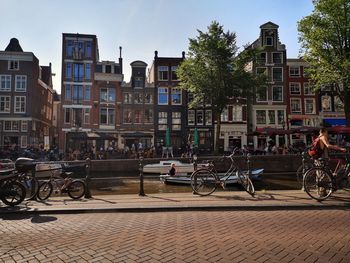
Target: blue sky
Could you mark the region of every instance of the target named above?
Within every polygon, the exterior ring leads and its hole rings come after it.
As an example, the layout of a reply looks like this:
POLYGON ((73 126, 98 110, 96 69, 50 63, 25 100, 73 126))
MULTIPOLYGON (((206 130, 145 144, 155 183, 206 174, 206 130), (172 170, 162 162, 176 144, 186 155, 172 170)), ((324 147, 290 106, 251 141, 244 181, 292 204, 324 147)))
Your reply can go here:
POLYGON ((160 56, 181 56, 181 52, 188 50, 188 39, 197 37, 197 29, 206 31, 208 25, 214 20, 218 21, 225 29, 236 33, 238 46, 241 47, 256 40, 259 36, 259 26, 269 21, 279 24, 280 41, 287 46, 287 56, 290 58, 298 56, 300 46, 298 42, 297 21, 311 13, 313 9, 312 0, 58 0, 54 1, 38 0, 0 0, 2 12, 0 18, 0 50, 4 50, 12 37, 18 38, 24 51, 31 51, 38 57, 41 65, 48 65, 51 61, 54 73, 54 87, 60 94, 62 33, 94 34, 98 36, 100 60, 116 60, 119 56, 119 46, 123 46, 124 81, 130 81, 130 63, 136 60, 141 60, 151 66, 155 49, 160 56))

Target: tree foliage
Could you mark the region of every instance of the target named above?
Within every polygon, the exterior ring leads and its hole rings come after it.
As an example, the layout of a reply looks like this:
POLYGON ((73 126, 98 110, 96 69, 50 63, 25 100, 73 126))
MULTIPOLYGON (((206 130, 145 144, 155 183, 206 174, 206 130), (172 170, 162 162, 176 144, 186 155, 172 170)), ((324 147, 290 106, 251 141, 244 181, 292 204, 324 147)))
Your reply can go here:
POLYGON ((216 147, 218 147, 220 128, 220 116, 228 103, 230 98, 234 96, 245 96, 257 82, 257 77, 245 70, 247 62, 253 60, 254 49, 247 49, 238 55, 238 48, 236 42, 236 34, 229 31, 225 32, 222 26, 218 22, 214 21, 208 26, 208 32, 197 31, 199 35, 195 38, 189 40, 189 49, 187 57, 181 64, 177 71, 180 82, 180 86, 193 94, 194 99, 189 107, 197 107, 203 105, 203 101, 210 101, 217 122, 216 141, 216 147))
POLYGON ((303 46, 301 52, 304 58, 310 65, 309 71, 310 77, 318 88, 325 85, 330 85, 334 87, 338 93, 339 97, 343 102, 348 125, 350 125, 350 0, 313 0, 314 8, 313 13, 298 22, 298 29, 300 33, 299 40, 303 46))

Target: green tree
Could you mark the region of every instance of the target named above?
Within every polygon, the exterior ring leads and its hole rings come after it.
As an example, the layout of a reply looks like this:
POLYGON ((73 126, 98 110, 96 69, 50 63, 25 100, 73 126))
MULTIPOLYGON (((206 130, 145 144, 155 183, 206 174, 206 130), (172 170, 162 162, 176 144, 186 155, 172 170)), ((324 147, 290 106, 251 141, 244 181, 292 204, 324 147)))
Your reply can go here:
POLYGON ((305 17, 298 22, 298 29, 300 33, 299 41, 302 45, 301 52, 304 58, 310 65, 308 72, 312 81, 314 82, 316 89, 318 89, 322 86, 332 86, 343 103, 348 126, 350 126, 350 0, 313 0, 314 9, 311 15, 305 17))
POLYGON ((214 116, 216 120, 216 133, 215 142, 216 150, 218 152, 221 123, 220 116, 232 96, 245 96, 258 82, 258 77, 245 70, 247 63, 252 60, 255 53, 253 49, 246 49, 238 55, 238 48, 236 42, 236 34, 229 31, 225 32, 222 26, 218 22, 214 21, 208 27, 208 32, 204 32, 197 30, 199 34, 195 39, 189 39, 189 49, 187 57, 181 64, 177 71, 180 82, 180 86, 193 94, 194 99, 188 107, 195 108, 203 104, 204 101, 210 100, 214 116))

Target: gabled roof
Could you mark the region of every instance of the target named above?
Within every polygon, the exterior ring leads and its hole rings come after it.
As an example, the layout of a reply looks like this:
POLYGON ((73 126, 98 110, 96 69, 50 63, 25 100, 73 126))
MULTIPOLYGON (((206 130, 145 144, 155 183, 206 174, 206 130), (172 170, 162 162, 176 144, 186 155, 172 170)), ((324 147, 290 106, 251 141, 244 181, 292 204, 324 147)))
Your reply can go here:
POLYGON ((263 28, 278 28, 280 27, 276 24, 270 21, 260 26, 261 30, 263 28))
POLYGON ((13 37, 10 41, 10 42, 6 48, 5 51, 19 52, 23 52, 23 50, 20 45, 18 39, 14 38, 13 37))

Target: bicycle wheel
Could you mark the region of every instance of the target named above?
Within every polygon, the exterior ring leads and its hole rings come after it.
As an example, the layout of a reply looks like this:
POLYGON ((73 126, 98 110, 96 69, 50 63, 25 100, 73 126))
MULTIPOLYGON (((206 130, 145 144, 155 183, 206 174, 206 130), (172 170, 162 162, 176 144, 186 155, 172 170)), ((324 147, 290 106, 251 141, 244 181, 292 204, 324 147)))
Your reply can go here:
POLYGON ((191 174, 191 185, 193 192, 199 195, 204 196, 210 195, 212 193, 216 190, 219 181, 216 175, 211 171, 207 169, 200 169, 191 174))
POLYGON ((304 176, 304 180, 303 182, 306 193, 312 198, 316 200, 321 201, 326 199, 331 195, 333 187, 332 186, 332 176, 325 170, 320 167, 316 167, 307 171, 304 176))
POLYGON ((244 190, 252 196, 254 196, 255 192, 255 189, 253 184, 250 178, 249 179, 249 174, 246 172, 242 172, 241 170, 237 170, 236 174, 238 179, 238 182, 243 186, 244 190))
POLYGON ((30 176, 26 174, 24 174, 19 177, 19 182, 24 186, 26 191, 26 195, 25 200, 28 200, 35 199, 38 191, 39 189, 39 182, 37 178, 30 176))
POLYGON ((303 185, 303 171, 304 169, 304 173, 305 172, 313 167, 314 166, 310 163, 305 162, 307 163, 303 164, 305 165, 305 168, 303 169, 303 165, 300 165, 297 170, 296 173, 298 185, 300 186, 300 189, 303 185))
POLYGON ((25 198, 26 194, 24 186, 20 183, 16 181, 10 181, 1 185, 1 190, 2 192, 1 199, 6 205, 13 206, 20 204, 25 198))
POLYGON ((67 187, 68 195, 73 199, 80 199, 85 193, 86 187, 84 182, 79 180, 73 180, 67 187))
POLYGON ((37 198, 42 201, 43 201, 49 198, 52 193, 53 189, 53 185, 52 184, 49 180, 48 182, 43 182, 39 187, 37 194, 37 198))

